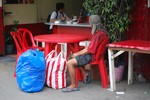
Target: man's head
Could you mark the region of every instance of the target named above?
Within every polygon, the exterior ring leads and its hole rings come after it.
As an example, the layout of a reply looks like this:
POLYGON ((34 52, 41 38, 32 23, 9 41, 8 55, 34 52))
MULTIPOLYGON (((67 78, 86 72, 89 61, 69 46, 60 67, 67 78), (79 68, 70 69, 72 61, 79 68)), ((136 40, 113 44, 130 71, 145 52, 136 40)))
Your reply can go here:
POLYGON ((64 5, 65 7, 64 3, 57 3, 56 6, 56 10, 62 12, 64 11, 64 5))
POLYGON ((92 34, 94 34, 96 30, 100 30, 102 28, 101 25, 101 20, 99 16, 97 15, 91 15, 89 21, 90 25, 92 25, 92 34))

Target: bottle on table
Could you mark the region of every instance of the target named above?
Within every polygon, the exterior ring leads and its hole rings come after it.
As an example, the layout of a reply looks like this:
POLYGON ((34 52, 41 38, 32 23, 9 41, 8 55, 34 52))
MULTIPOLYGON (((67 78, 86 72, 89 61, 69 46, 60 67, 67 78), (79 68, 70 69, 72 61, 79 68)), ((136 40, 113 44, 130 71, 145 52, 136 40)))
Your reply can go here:
POLYGON ((81 8, 78 19, 78 23, 82 23, 83 21, 83 10, 81 8))

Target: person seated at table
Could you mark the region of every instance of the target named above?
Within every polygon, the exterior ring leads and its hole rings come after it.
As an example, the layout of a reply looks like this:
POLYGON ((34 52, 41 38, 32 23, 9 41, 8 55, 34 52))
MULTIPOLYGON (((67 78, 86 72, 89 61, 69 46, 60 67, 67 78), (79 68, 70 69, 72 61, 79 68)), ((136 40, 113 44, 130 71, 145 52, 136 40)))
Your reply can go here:
POLYGON ((50 18, 50 22, 53 23, 57 20, 62 20, 63 21, 67 19, 68 18, 66 14, 65 15, 64 10, 65 6, 64 3, 56 3, 56 10, 54 10, 51 14, 50 18))
MULTIPOLYGON (((47 21, 53 23, 58 20, 59 21, 64 21, 68 19, 69 19, 65 13, 64 14, 64 10, 65 6, 64 3, 56 3, 56 10, 53 11, 48 17, 47 21)), ((49 28, 49 33, 52 33, 53 25, 50 25, 49 28)))
POLYGON ((91 62, 94 61, 97 50, 99 46, 102 42, 104 40, 107 38, 107 33, 103 27, 101 23, 100 17, 97 15, 91 15, 89 21, 89 22, 92 26, 92 38, 90 43, 88 47, 80 51, 73 54, 72 55, 70 60, 68 60, 67 65, 69 72, 71 80, 71 85, 61 91, 64 92, 68 92, 79 91, 79 88, 77 88, 76 81, 76 74, 75 70, 76 68, 80 68, 84 78, 84 83, 89 83, 91 81, 90 78, 90 73, 86 72, 82 67, 91 62))

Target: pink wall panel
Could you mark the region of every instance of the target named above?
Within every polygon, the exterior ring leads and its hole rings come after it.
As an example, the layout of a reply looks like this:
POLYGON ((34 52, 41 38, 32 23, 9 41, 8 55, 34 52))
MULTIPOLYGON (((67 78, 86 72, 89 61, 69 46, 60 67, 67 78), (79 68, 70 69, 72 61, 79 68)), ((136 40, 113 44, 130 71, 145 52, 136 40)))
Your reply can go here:
POLYGON ((0 55, 4 55, 5 53, 4 45, 4 41, 3 28, 3 11, 2 13, 3 9, 4 8, 0 7, 0 55))
POLYGON ((149 40, 150 42, 150 8, 148 8, 147 14, 148 12, 147 17, 147 40, 149 40))
POLYGON ((132 20, 130 25, 129 26, 129 30, 127 32, 127 39, 142 40, 147 40, 147 36, 146 25, 146 19, 147 21, 146 17, 147 17, 146 13, 147 9, 145 5, 146 5, 146 0, 135 0, 135 5, 132 11, 131 12, 131 16, 132 20))
MULTIPOLYGON (((135 6, 131 13, 132 21, 132 22, 129 27, 129 29, 126 34, 126 39, 143 40, 150 41, 150 8, 147 8, 147 0, 135 0, 135 6)), ((134 67, 135 71, 141 73, 146 79, 150 79, 150 55, 146 54, 135 54, 134 57, 134 67)))

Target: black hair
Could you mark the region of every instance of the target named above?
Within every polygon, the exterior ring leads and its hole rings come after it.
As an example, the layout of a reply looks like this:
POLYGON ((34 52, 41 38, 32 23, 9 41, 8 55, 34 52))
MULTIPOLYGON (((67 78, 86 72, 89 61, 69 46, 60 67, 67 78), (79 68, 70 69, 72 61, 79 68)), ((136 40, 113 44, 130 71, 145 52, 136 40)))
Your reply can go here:
POLYGON ((57 3, 56 6, 56 10, 59 11, 60 9, 64 9, 64 3, 57 3))

